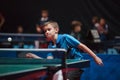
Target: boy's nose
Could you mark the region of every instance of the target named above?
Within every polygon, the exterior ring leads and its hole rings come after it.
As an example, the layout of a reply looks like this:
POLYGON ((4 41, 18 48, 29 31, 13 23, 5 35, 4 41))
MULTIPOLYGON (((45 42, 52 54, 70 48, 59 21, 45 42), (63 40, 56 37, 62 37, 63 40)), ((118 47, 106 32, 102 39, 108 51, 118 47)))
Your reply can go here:
POLYGON ((46 31, 47 35, 49 32, 50 31, 46 31))
POLYGON ((48 31, 46 31, 45 34, 48 34, 48 31))

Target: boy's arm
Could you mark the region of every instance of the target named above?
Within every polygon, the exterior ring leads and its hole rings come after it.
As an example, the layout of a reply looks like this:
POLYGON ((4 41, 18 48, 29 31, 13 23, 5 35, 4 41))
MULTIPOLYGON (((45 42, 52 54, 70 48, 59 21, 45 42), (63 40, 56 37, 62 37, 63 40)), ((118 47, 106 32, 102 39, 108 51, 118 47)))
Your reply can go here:
POLYGON ((34 58, 39 59, 43 59, 43 58, 36 55, 32 53, 27 53, 26 56, 28 58, 34 58))
POLYGON ((47 59, 53 59, 53 56, 47 56, 47 59))
POLYGON ((80 49, 81 49, 86 52, 92 57, 93 57, 93 58, 98 65, 103 65, 103 63, 101 59, 91 50, 85 45, 81 43, 78 45, 79 50, 80 49))
MULTIPOLYGON (((36 55, 32 53, 27 53, 26 56, 28 58, 34 58, 39 59, 43 59, 43 58, 36 55)), ((53 56, 52 55, 48 55, 47 58, 48 59, 53 59, 53 56)))

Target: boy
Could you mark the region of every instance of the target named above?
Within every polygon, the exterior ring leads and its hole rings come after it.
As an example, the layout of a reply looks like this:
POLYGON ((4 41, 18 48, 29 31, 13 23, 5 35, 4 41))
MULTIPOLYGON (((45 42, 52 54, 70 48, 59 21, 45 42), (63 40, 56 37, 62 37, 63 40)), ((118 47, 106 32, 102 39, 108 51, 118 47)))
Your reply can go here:
MULTIPOLYGON (((71 36, 67 34, 62 34, 64 35, 58 34, 59 30, 59 26, 58 26, 57 22, 50 21, 45 23, 43 28, 47 41, 48 41, 50 42, 48 46, 48 48, 63 48, 67 50, 68 50, 68 51, 67 55, 68 54, 67 58, 74 59, 82 60, 81 59, 83 58, 81 54, 80 53, 79 49, 81 49, 86 52, 92 57, 93 57, 93 58, 98 65, 103 65, 103 63, 101 59, 97 56, 86 46, 78 41, 78 40, 71 36)), ((26 57, 34 58, 38 58, 40 57, 31 53, 26 55, 28 56, 26 57)), ((47 54, 49 55, 45 58, 49 59, 53 59, 53 56, 51 54, 47 54)), ((69 76, 69 80, 76 80, 76 78, 74 79, 70 77, 72 76, 69 76)))

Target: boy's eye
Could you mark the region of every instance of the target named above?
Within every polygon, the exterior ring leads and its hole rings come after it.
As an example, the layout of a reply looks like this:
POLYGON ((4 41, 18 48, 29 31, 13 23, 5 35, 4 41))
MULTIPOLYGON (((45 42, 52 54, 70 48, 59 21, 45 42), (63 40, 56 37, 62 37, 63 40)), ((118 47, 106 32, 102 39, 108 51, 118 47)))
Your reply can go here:
POLYGON ((44 30, 44 32, 50 31, 52 29, 46 29, 48 30, 44 30))
POLYGON ((50 31, 50 29, 47 30, 50 31))

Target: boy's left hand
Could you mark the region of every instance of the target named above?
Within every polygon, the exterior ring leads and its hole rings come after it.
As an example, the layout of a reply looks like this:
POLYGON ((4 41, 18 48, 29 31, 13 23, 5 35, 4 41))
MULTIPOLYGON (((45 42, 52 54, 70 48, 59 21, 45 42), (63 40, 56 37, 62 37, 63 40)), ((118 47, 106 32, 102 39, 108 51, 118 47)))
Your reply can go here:
POLYGON ((97 64, 101 66, 103 66, 103 63, 101 59, 102 58, 96 57, 94 59, 97 64))

